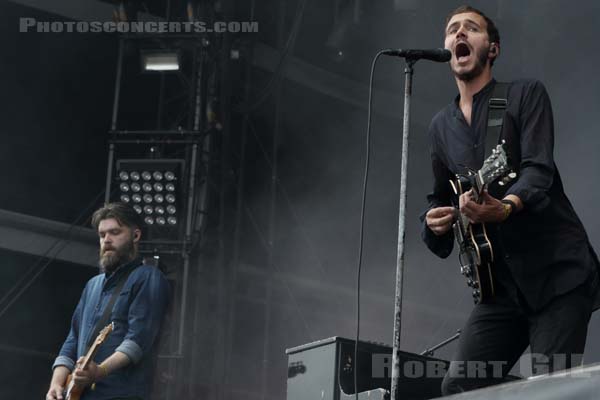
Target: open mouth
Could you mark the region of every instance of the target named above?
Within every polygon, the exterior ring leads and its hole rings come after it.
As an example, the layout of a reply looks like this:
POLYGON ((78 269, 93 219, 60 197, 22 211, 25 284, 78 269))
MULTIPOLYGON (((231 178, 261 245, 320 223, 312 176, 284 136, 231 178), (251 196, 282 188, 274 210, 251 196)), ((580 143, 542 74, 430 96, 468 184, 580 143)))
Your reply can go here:
POLYGON ((470 56, 471 52, 467 44, 463 42, 456 44, 455 51, 455 56, 456 58, 459 62, 464 60, 470 56))

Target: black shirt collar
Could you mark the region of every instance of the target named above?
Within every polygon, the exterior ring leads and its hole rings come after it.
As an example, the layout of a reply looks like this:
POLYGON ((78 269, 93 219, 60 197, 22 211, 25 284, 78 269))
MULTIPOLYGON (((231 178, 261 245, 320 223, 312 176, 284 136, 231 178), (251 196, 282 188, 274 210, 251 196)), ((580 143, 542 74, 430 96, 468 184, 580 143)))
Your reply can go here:
MULTIPOLYGON (((479 101, 482 96, 483 97, 491 92, 496 84, 496 81, 493 77, 482 89, 473 95, 473 101, 474 105, 477 101, 479 101)), ((460 108, 459 105, 460 97, 460 93, 458 93, 455 98, 453 103, 454 105, 453 112, 454 110, 454 116, 456 116, 460 108)))

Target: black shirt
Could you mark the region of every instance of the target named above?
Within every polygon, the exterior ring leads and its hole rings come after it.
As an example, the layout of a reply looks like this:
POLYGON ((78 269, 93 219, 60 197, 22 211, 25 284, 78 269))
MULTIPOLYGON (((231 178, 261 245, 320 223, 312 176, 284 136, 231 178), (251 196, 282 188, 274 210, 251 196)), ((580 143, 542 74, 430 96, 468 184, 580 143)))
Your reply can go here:
MULTIPOLYGON (((553 159, 554 131, 551 103, 543 84, 535 80, 520 80, 511 83, 508 92, 508 103, 501 137, 507 141, 511 161, 519 176, 506 189, 492 183, 489 189, 493 197, 500 198, 512 193, 522 200, 524 208, 500 224, 486 224, 493 233, 491 238, 496 257, 502 257, 502 266, 497 267, 502 276, 502 268, 507 268, 510 282, 514 282, 531 309, 538 310, 556 296, 567 292, 596 277, 598 261, 590 245, 584 228, 564 192, 560 176, 553 159)), ((434 117, 429 128, 434 185, 433 190, 428 196, 429 208, 452 205, 452 193, 449 181, 458 173, 466 173, 466 167, 476 171, 482 166, 484 158, 488 105, 495 84, 494 79, 473 97, 471 126, 468 125, 458 105, 459 96, 434 117)), ((445 258, 452 252, 454 236, 452 231, 437 237, 425 224, 424 213, 421 217, 423 224, 423 238, 428 247, 438 256, 445 258)), ((501 277, 502 283, 506 286, 507 279, 501 277)))

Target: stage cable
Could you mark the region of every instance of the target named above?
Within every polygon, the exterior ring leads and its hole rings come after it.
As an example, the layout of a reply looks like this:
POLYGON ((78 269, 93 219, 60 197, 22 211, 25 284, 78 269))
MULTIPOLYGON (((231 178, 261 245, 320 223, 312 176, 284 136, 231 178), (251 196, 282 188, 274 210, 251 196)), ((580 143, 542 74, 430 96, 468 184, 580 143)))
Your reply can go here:
POLYGON ((376 64, 380 56, 384 54, 383 50, 377 53, 373 59, 370 72, 369 89, 368 110, 366 136, 366 150, 362 194, 360 219, 359 240, 359 247, 358 262, 356 280, 356 333, 354 353, 354 366, 353 370, 354 376, 354 381, 355 399, 359 400, 358 387, 358 352, 360 333, 360 287, 362 264, 363 255, 364 235, 365 210, 366 206, 366 197, 370 159, 370 144, 372 112, 373 82, 376 64))

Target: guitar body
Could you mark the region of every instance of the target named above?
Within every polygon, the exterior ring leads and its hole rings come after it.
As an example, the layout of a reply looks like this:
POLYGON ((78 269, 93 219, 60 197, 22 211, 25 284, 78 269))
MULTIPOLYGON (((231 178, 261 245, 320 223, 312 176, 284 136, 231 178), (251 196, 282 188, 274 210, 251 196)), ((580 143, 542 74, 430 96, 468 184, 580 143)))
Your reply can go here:
POLYGON ((449 181, 456 196, 454 203, 457 209, 455 221, 453 227, 455 238, 459 248, 459 259, 461 266, 461 272, 467 280, 467 285, 472 288, 473 298, 476 304, 489 302, 495 296, 493 272, 494 251, 486 230, 485 224, 472 224, 458 209, 460 196, 471 190, 474 201, 480 203, 482 194, 487 185, 502 177, 499 183, 500 187, 516 177, 516 173, 509 170, 508 161, 503 142, 493 149, 492 154, 485 160, 481 169, 477 172, 471 171, 466 175, 457 175, 455 181, 449 181))
POLYGON ((486 303, 490 301, 495 294, 494 287, 494 281, 492 272, 493 258, 493 249, 488 237, 485 224, 469 224, 469 237, 471 241, 472 248, 475 250, 476 254, 475 262, 473 268, 473 283, 472 287, 474 291, 477 291, 478 299, 477 303, 486 303))
MULTIPOLYGON (((98 350, 100 345, 104 342, 109 334, 113 331, 114 327, 113 323, 111 323, 102 329, 92 344, 80 365, 75 368, 83 370, 86 368, 94 357, 98 350)), ((85 389, 75 385, 73 379, 73 372, 66 377, 65 390, 63 394, 65 400, 79 400, 85 389)))
MULTIPOLYGON (((453 226, 455 236, 459 249, 459 258, 461 266, 461 272, 465 277, 467 281, 467 285, 472 288, 473 299, 476 304, 481 304, 489 302, 495 294, 492 267, 494 256, 492 245, 488 237, 485 224, 471 224, 458 213, 458 217, 453 226)), ((458 198, 462 194, 471 189, 472 186, 467 177, 458 177, 456 181, 451 183, 457 197, 456 203, 458 204, 458 198)))
POLYGON ((81 389, 74 385, 72 381, 73 377, 73 374, 69 374, 67 378, 66 384, 67 390, 64 399, 67 400, 79 400, 83 392, 83 389, 81 389))

